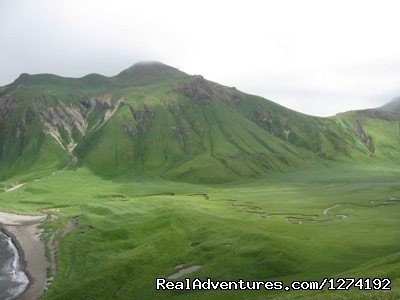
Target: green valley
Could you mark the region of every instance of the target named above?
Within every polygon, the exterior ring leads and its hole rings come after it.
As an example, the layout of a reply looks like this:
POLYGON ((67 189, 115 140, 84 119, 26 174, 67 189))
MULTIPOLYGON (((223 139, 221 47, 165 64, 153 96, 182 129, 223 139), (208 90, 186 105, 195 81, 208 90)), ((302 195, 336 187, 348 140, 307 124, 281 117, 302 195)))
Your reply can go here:
POLYGON ((286 108, 266 99, 209 81, 198 75, 192 76, 164 64, 153 62, 137 64, 113 77, 92 74, 81 78, 65 78, 49 74, 35 75, 23 74, 13 83, 0 89, 0 209, 4 212, 45 215, 48 219, 39 225, 49 264, 47 271, 49 284, 41 299, 400 299, 400 217, 400 133, 399 128, 400 114, 393 109, 372 109, 347 112, 325 118, 306 115, 286 108), (315 291, 156 291, 156 278, 168 278, 180 269, 198 265, 196 270, 181 277, 220 280, 280 280, 287 284, 294 280, 322 280, 326 278, 391 278, 391 291, 366 290, 330 291, 326 289, 315 291))

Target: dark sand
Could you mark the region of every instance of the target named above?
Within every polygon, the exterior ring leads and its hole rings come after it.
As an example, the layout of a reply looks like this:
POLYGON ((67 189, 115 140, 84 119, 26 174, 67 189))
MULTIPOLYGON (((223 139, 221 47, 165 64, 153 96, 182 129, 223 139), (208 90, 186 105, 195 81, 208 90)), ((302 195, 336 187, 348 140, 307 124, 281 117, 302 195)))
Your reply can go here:
POLYGON ((46 218, 46 216, 30 216, 7 213, 0 212, 0 223, 3 230, 6 234, 12 238, 20 253, 20 255, 23 261, 24 270, 28 277, 29 283, 26 289, 17 299, 30 300, 37 299, 43 292, 46 286, 47 280, 47 268, 49 265, 45 255, 45 246, 39 238, 40 234, 40 231, 37 227, 38 223, 43 222, 46 218))

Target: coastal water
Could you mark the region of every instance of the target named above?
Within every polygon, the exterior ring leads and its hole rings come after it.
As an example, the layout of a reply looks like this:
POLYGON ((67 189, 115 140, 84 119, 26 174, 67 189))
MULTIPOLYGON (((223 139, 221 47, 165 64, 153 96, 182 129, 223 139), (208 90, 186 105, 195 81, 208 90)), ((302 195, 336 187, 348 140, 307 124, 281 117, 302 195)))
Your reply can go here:
POLYGON ((26 274, 22 271, 18 250, 12 242, 11 238, 0 232, 0 299, 5 300, 14 299, 24 291, 27 286, 29 282, 26 274))

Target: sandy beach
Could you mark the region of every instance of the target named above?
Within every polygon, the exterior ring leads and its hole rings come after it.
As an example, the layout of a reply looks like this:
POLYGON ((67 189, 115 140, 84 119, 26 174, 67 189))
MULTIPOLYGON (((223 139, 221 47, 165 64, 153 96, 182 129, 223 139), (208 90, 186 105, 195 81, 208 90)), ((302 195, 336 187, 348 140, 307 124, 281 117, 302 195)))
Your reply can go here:
POLYGON ((25 267, 25 271, 29 280, 29 284, 25 291, 17 299, 30 300, 37 299, 43 292, 45 288, 47 280, 47 268, 49 265, 45 255, 45 246, 39 238, 40 234, 40 231, 37 227, 38 223, 45 221, 46 216, 32 216, 22 215, 0 212, 0 223, 1 227, 6 234, 13 239, 19 251, 25 267))

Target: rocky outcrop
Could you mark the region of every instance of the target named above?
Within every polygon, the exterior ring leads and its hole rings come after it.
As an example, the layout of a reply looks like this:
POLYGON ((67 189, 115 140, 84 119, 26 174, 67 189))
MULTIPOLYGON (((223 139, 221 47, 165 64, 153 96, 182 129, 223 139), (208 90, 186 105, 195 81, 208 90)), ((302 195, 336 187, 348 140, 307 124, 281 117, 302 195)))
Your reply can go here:
POLYGON ((187 97, 193 99, 198 104, 202 104, 206 105, 210 103, 213 98, 216 101, 222 102, 233 108, 237 105, 236 104, 244 100, 243 94, 233 87, 226 87, 210 82, 206 80, 200 75, 193 75, 190 80, 182 85, 174 85, 171 91, 182 93, 187 97))
POLYGON ((243 95, 243 94, 239 92, 236 88, 232 87, 233 88, 222 87, 224 86, 217 85, 215 88, 215 96, 221 101, 225 103, 229 106, 233 108, 237 105, 236 104, 244 100, 243 95))
POLYGON ((133 125, 128 122, 122 122, 122 124, 121 124, 123 132, 130 136, 132 138, 134 138, 137 133, 137 131, 135 127, 133 125))
POLYGON ((112 104, 112 94, 103 94, 86 100, 73 101, 66 103, 59 99, 55 105, 50 105, 44 97, 35 97, 33 108, 35 115, 39 116, 39 119, 43 125, 43 132, 53 137, 67 152, 72 153, 78 142, 75 138, 85 136, 88 130, 94 128, 98 129, 106 123, 114 114, 120 106, 124 104, 125 99, 122 97, 112 104), (88 128, 88 121, 89 117, 94 110, 100 111, 102 117, 97 120, 97 123, 88 128))
MULTIPOLYGON (((13 115, 13 111, 17 109, 20 105, 18 100, 13 93, 9 93, 0 98, 0 140, 3 141, 5 140, 8 133, 9 132, 5 130, 1 130, 1 125, 9 124, 12 123, 13 115)), ((17 137, 19 137, 26 127, 26 111, 25 111, 13 133, 17 137)))
POLYGON ((134 107, 133 105, 127 104, 130 110, 133 118, 133 122, 122 122, 122 130, 132 138, 136 138, 137 140, 141 136, 150 128, 152 124, 152 119, 154 114, 154 110, 150 105, 143 104, 139 107, 134 107))
POLYGON ((9 113, 7 112, 10 112, 15 109, 19 106, 19 102, 17 98, 15 96, 12 92, 5 95, 0 98, 0 113, 4 114, 5 115, 9 113))
POLYGON ((44 132, 52 137, 67 151, 71 153, 76 145, 76 141, 74 141, 74 135, 77 133, 84 135, 87 128, 87 122, 82 113, 83 107, 79 106, 67 105, 60 101, 59 101, 57 106, 49 106, 45 100, 41 98, 36 98, 34 109, 36 113, 39 117, 43 125, 44 132))
POLYGON ((367 147, 370 152, 375 152, 375 147, 373 143, 372 137, 366 135, 365 131, 363 129, 360 121, 358 120, 356 120, 355 124, 355 128, 358 136, 362 143, 367 147))
POLYGON ((200 75, 195 75, 186 83, 179 87, 175 86, 171 89, 175 92, 179 92, 183 94, 187 97, 192 99, 198 104, 210 104, 211 99, 214 94, 212 89, 208 82, 200 75))
POLYGON ((291 131, 290 129, 284 129, 284 133, 286 141, 289 142, 289 138, 291 131))
POLYGON ((268 130, 271 134, 276 135, 277 131, 277 126, 271 117, 268 111, 262 106, 258 106, 256 109, 257 116, 258 120, 260 120, 262 126, 268 128, 268 130))

